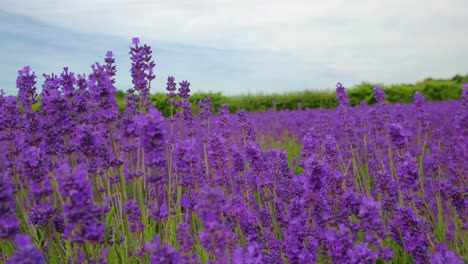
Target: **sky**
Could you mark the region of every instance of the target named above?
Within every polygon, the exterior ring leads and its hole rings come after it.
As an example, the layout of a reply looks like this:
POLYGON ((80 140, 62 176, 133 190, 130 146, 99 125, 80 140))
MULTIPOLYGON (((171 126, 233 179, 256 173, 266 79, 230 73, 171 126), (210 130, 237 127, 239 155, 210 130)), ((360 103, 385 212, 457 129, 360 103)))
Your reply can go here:
POLYGON ((39 77, 37 85, 39 91, 44 79, 41 74, 60 73, 65 66, 74 72, 90 74, 92 63, 102 62, 107 51, 113 51, 116 57, 117 70, 116 87, 123 91, 131 87, 129 50, 133 37, 139 37, 142 43, 152 46, 156 77, 151 92, 164 92, 168 76, 174 76, 178 82, 188 79, 192 91, 221 92, 227 95, 269 93, 282 93, 307 89, 318 90, 333 90, 338 81, 349 87, 364 82, 391 84, 415 82, 428 78, 450 78, 456 74, 468 74, 468 15, 468 0, 291 0, 173 0, 169 1, 153 0, 126 1, 122 0, 0 0, 0 89, 11 95, 18 93, 15 86, 18 71, 28 64, 39 77))

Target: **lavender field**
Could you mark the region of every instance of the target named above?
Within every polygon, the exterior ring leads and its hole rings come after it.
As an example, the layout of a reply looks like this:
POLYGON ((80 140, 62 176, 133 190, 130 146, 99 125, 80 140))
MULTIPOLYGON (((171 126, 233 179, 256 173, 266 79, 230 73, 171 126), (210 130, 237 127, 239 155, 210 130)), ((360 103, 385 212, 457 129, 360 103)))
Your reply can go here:
POLYGON ((18 96, 0 95, 0 263, 384 263, 414 263, 455 264, 468 262, 468 84, 464 84, 460 101, 428 102, 416 91, 413 104, 388 104, 382 88, 374 87, 374 94, 377 104, 350 108, 346 90, 341 83, 337 84, 338 108, 329 110, 304 109, 299 105, 296 111, 270 111, 259 113, 229 112, 229 105, 224 105, 214 114, 209 98, 199 102, 200 111, 196 116, 188 100, 191 83, 168 77, 166 90, 172 113, 167 119, 150 102, 150 85, 155 76, 151 48, 135 38, 130 53, 133 88, 128 91, 125 111, 120 114, 115 98, 114 74, 125 74, 126 66, 116 69, 112 52, 108 52, 103 64, 95 63, 89 75, 74 74, 66 67, 61 74, 45 74, 42 86, 40 111, 32 110, 38 99, 38 77, 28 66, 21 70, 17 78, 18 96))

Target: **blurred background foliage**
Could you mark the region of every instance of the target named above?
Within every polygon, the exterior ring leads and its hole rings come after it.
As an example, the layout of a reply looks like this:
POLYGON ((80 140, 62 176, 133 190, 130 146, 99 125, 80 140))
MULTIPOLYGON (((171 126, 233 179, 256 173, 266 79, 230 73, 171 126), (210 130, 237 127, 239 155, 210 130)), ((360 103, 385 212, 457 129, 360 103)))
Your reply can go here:
MULTIPOLYGON (((315 90, 305 90, 298 92, 292 92, 280 94, 251 94, 231 96, 224 95, 219 92, 199 93, 192 94, 189 100, 193 105, 195 114, 198 112, 198 101, 208 97, 212 99, 213 111, 217 112, 218 107, 223 104, 227 103, 231 112, 237 112, 240 108, 250 112, 261 112, 269 109, 282 110, 292 110, 310 108, 335 108, 338 104, 334 90, 323 91, 315 90)), ((401 84, 388 86, 381 84, 364 82, 358 85, 352 87, 348 87, 344 84, 348 91, 348 95, 352 106, 360 105, 364 100, 367 104, 373 104, 376 102, 373 96, 373 86, 381 86, 387 95, 387 101, 391 103, 399 102, 402 103, 408 103, 412 102, 413 94, 418 90, 425 96, 427 101, 456 100, 460 98, 463 83, 468 83, 468 75, 457 75, 450 79, 436 79, 428 78, 414 84, 401 84)), ((170 116, 170 110, 167 104, 167 97, 165 91, 159 91, 151 96, 151 102, 166 116, 170 116)), ((119 90, 116 95, 117 102, 121 111, 125 109, 125 102, 126 92, 119 90)), ((35 108, 39 110, 40 99, 35 108)))

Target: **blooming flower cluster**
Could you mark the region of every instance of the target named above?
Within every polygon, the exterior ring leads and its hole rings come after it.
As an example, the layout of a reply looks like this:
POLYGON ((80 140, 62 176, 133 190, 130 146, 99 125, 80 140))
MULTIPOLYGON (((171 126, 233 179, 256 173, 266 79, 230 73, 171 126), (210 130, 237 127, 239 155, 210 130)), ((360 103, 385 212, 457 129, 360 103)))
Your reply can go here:
POLYGON ((468 255, 468 84, 462 86, 461 101, 426 102, 421 92, 415 93, 413 105, 388 104, 383 88, 374 87, 377 104, 351 107, 346 88, 339 82, 337 86, 338 109, 314 110, 298 107, 298 111, 277 111, 271 109, 264 113, 230 112, 227 103, 216 109, 208 97, 194 106, 189 102, 191 83, 168 76, 166 89, 172 114, 167 118, 151 104, 151 83, 155 76, 151 47, 134 38, 130 53, 133 86, 128 92, 125 111, 119 112, 115 99, 117 67, 112 52, 107 52, 103 64, 93 64, 90 74, 76 74, 66 67, 61 74, 45 74, 41 94, 36 93, 37 75, 28 67, 23 67, 17 79, 18 97, 0 94, 0 262, 7 263, 466 263, 468 255))

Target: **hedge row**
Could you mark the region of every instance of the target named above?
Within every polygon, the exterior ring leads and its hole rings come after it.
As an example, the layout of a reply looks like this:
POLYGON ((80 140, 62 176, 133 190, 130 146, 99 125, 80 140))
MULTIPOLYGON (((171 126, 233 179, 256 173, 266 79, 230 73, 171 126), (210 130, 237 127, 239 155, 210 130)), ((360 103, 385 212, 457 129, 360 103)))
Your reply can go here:
MULTIPOLYGON (((215 112, 221 104, 228 103, 230 106, 230 111, 235 112, 240 109, 248 111, 265 111, 271 108, 279 110, 287 109, 294 110, 299 106, 303 109, 308 108, 334 108, 338 104, 335 91, 320 91, 307 90, 299 92, 293 92, 282 94, 264 94, 250 95, 226 96, 219 93, 194 93, 189 100, 193 103, 197 112, 196 103, 201 99, 208 97, 212 99, 215 112)), ((388 102, 395 103, 395 102, 406 103, 412 102, 413 94, 418 90, 425 96, 427 101, 456 100, 460 98, 463 83, 468 83, 468 75, 457 75, 450 79, 443 79, 435 80, 429 78, 415 84, 404 84, 387 86, 380 85, 386 93, 388 102)), ((351 105, 359 105, 363 100, 370 104, 374 104, 375 100, 373 96, 373 87, 380 84, 362 83, 348 89, 348 93, 351 105)), ((168 97, 163 93, 156 93, 151 99, 153 104, 166 115, 170 113, 166 102, 168 97)), ((122 110, 125 106, 125 93, 119 90, 117 97, 122 110)))
MULTIPOLYGON (((335 91, 325 91, 307 90, 299 92, 292 92, 281 94, 266 94, 226 96, 219 93, 195 93, 188 100, 194 104, 194 111, 198 112, 197 102, 201 99, 210 97, 212 100, 214 111, 217 111, 218 107, 223 104, 228 103, 230 107, 230 112, 236 112, 241 109, 258 112, 265 111, 271 108, 278 110, 288 109, 292 110, 300 108, 334 108, 338 104, 335 91)), ((457 75, 450 79, 440 79, 436 80, 429 78, 415 84, 404 84, 387 86, 380 85, 387 94, 387 101, 391 103, 399 102, 406 103, 412 102, 414 92, 418 90, 425 96, 427 101, 456 100, 460 98, 463 83, 468 83, 468 74, 466 75, 457 75)), ((348 88, 348 95, 352 106, 359 105, 363 100, 370 104, 376 103, 373 94, 373 87, 380 84, 364 83, 348 88)), ((167 102, 167 97, 165 93, 160 92, 152 95, 151 102, 167 116, 170 112, 167 102)), ((120 90, 115 94, 121 112, 125 107, 125 99, 126 93, 120 90)), ((36 104, 36 109, 40 106, 36 104)))

